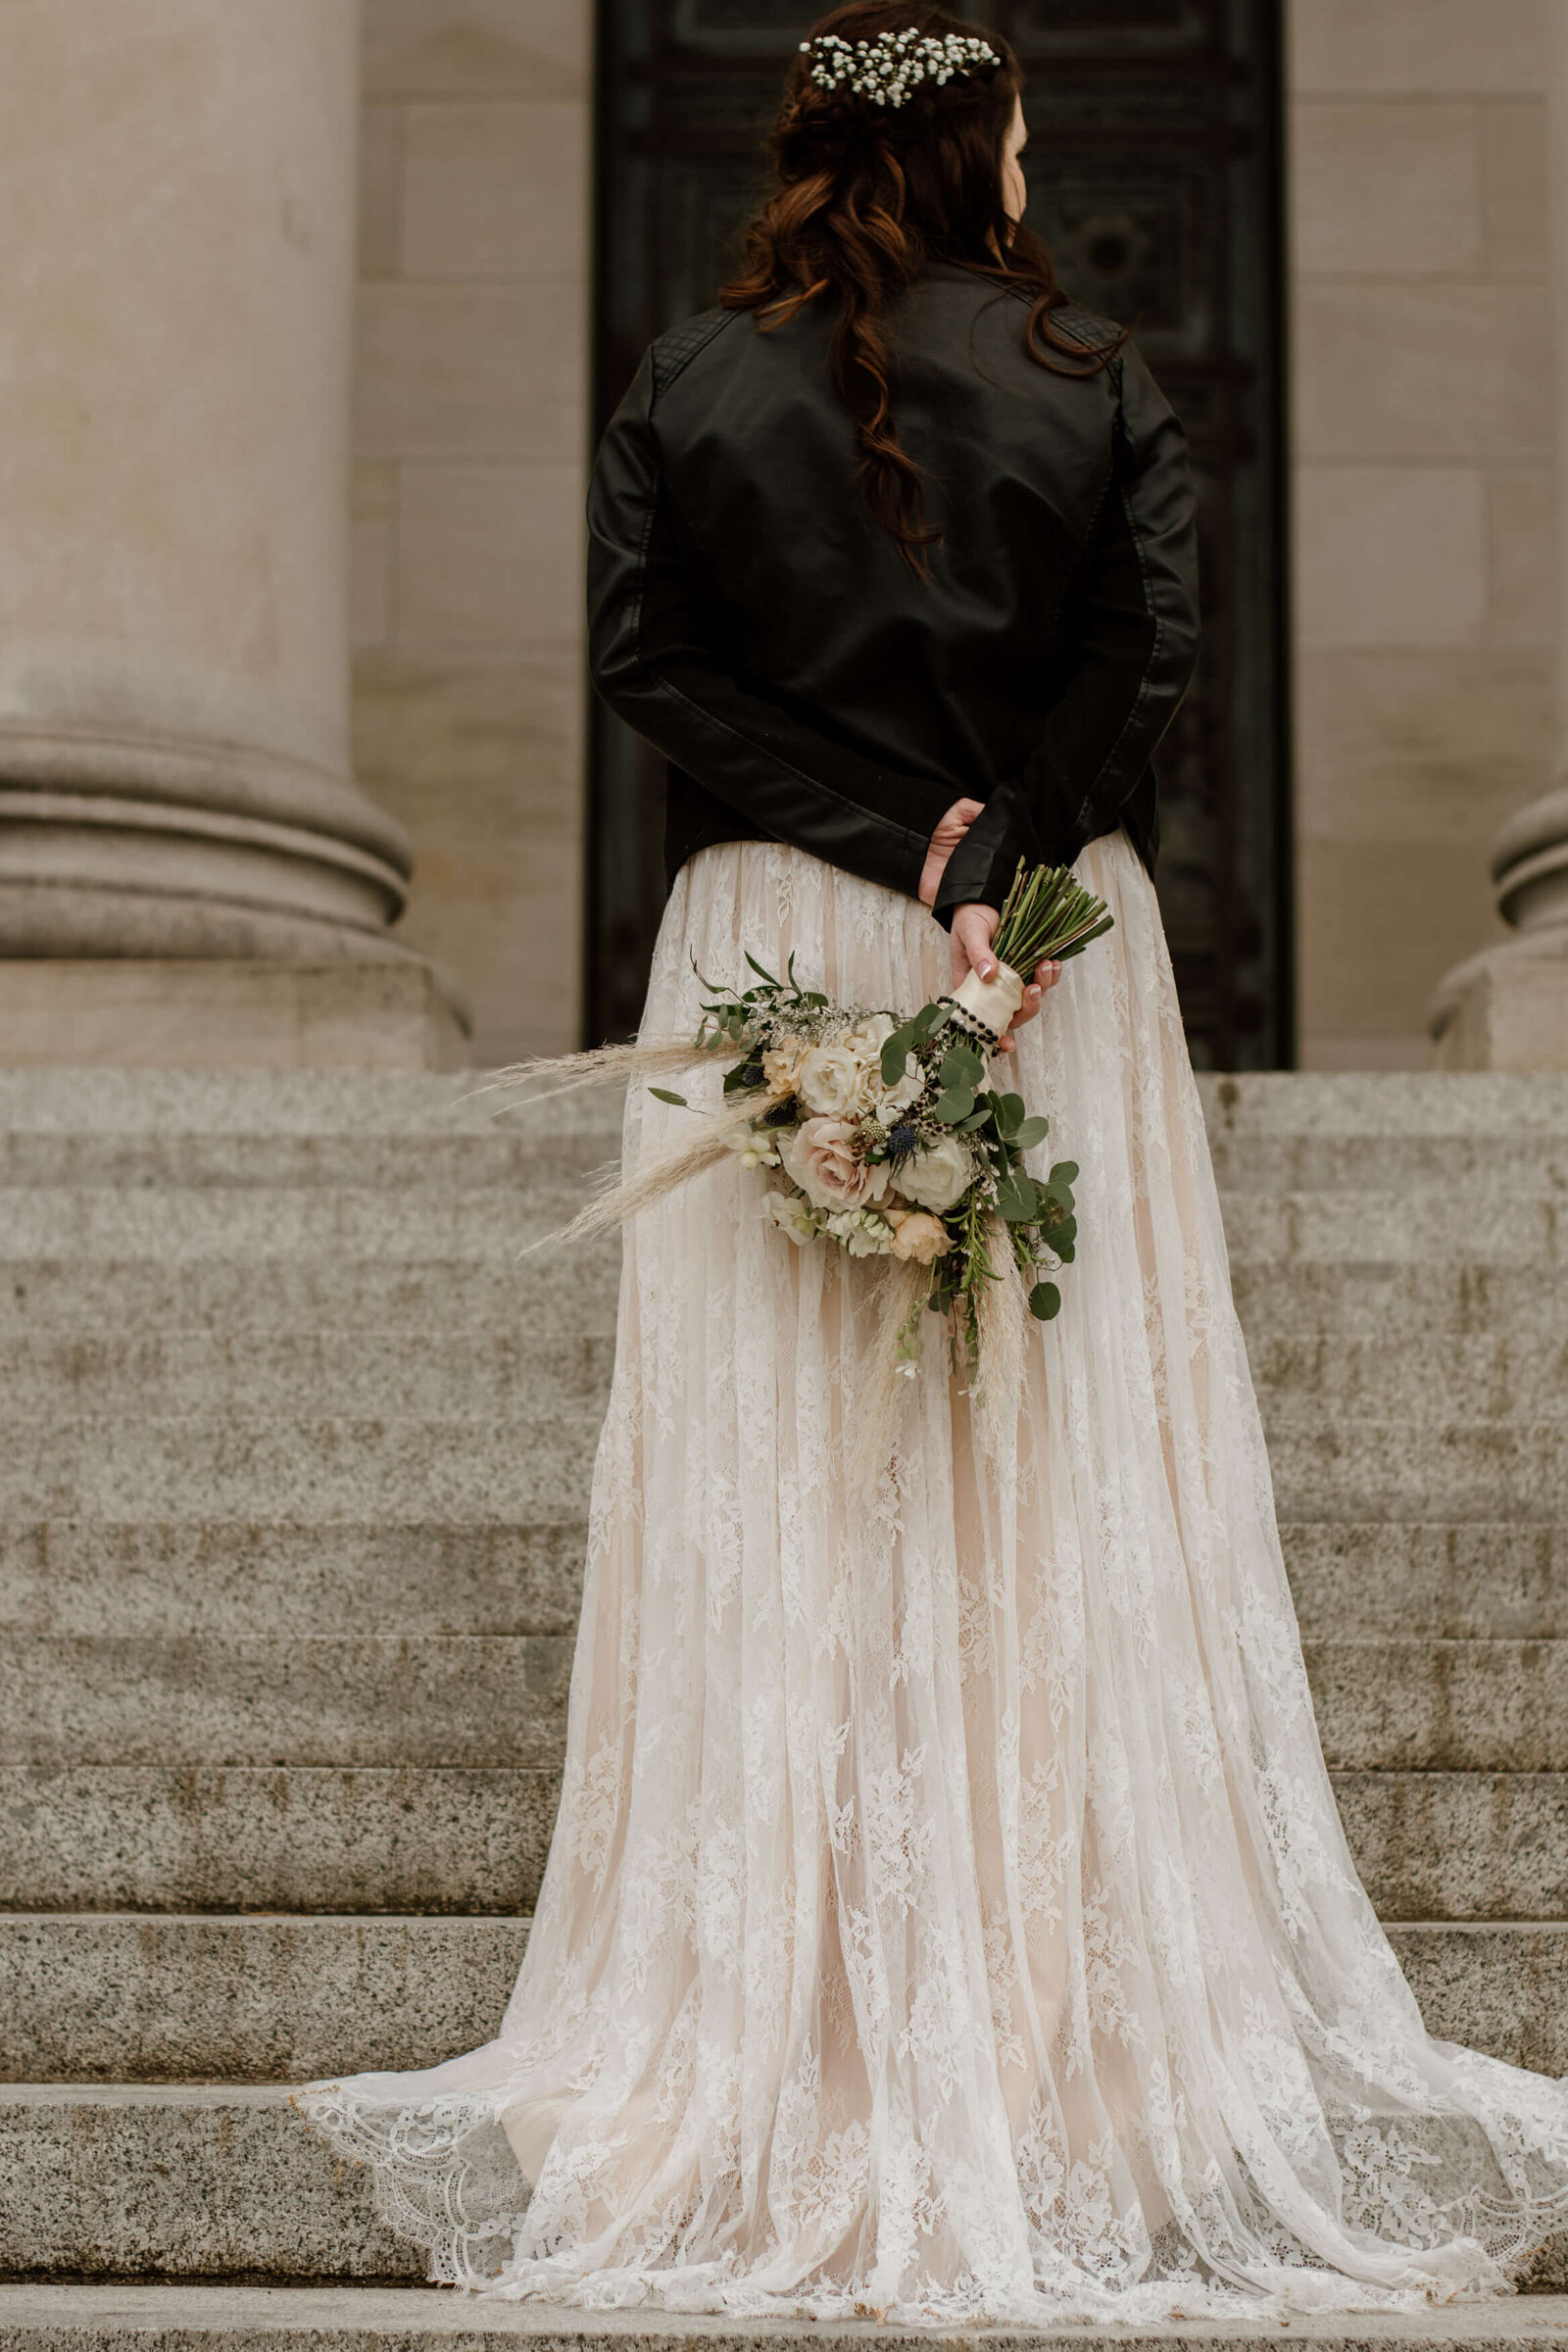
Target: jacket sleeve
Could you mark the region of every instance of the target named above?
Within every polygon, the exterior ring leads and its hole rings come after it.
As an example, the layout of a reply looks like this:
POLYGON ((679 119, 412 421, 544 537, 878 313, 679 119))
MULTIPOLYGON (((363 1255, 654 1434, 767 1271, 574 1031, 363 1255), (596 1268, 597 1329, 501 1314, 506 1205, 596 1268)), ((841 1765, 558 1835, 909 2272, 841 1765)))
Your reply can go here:
POLYGON ((949 786, 892 768, 831 738, 733 673, 706 639, 688 564, 677 536, 652 418, 652 362, 648 358, 605 436, 590 484, 588 571, 590 661, 595 686, 609 707, 657 749, 771 839, 801 848, 858 875, 915 897, 931 834, 956 796, 949 786))
POLYGON ((1020 771, 1000 784, 945 869, 935 910, 945 922, 961 902, 1000 906, 1020 858, 1069 864, 1090 841, 1112 830, 1183 698, 1195 664, 1199 634, 1195 495, 1184 430, 1136 350, 1128 345, 1119 357, 1120 387, 1110 481, 1070 600, 1078 614, 1069 684, 1052 711, 1043 738, 1020 771))

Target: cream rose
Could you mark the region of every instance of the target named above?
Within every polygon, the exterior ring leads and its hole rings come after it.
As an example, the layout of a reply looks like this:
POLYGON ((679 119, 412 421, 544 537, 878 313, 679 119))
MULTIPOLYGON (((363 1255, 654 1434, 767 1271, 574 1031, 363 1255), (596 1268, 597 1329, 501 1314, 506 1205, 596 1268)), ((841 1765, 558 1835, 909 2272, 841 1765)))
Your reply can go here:
POLYGON ((811 1201, 828 1211, 858 1207, 881 1199, 889 1181, 887 1165, 863 1162, 856 1149, 857 1129, 845 1119, 817 1117, 808 1120, 781 1144, 784 1163, 790 1175, 811 1201))
POLYGON ((881 1213, 894 1230, 891 1254, 900 1259, 929 1265, 952 1247, 952 1240, 939 1218, 926 1212, 888 1208, 881 1213))
POLYGON ((953 1207, 974 1180, 975 1166, 969 1152, 957 1137, 950 1134, 901 1163, 898 1178, 898 1193, 923 1207, 941 1214, 953 1207))
POLYGON ((803 1056, 795 1079, 795 1091, 808 1109, 818 1116, 839 1119, 856 1106, 862 1079, 863 1062, 848 1044, 840 1042, 812 1047, 803 1056))
POLYGON ((807 1051, 804 1041, 794 1039, 764 1052, 761 1058, 764 1079, 769 1090, 780 1095, 788 1095, 796 1091, 801 1065, 807 1051))

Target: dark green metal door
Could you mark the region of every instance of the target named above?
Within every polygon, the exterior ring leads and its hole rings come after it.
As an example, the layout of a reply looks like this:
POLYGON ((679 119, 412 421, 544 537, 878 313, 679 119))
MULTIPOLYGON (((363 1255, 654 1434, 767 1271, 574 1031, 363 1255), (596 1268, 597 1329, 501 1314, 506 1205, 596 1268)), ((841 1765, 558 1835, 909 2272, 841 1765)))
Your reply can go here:
MULTIPOLYGON (((1269 1067, 1291 1061, 1289 817, 1286 715, 1278 0, 991 0, 964 13, 1006 33, 1026 63, 1031 222, 1053 248, 1064 287, 1089 309, 1130 324, 1190 432, 1201 494, 1204 645, 1199 675, 1158 759, 1163 841, 1158 884, 1193 1054, 1200 1067, 1269 1067)), ((760 145, 792 48, 818 11, 784 0, 601 0, 599 383, 601 416, 612 410, 654 333, 710 303, 735 253, 734 233, 766 174, 760 145)), ((594 1042, 634 1028, 662 900, 661 761, 602 710, 596 719, 590 821, 589 1030, 594 1042)))

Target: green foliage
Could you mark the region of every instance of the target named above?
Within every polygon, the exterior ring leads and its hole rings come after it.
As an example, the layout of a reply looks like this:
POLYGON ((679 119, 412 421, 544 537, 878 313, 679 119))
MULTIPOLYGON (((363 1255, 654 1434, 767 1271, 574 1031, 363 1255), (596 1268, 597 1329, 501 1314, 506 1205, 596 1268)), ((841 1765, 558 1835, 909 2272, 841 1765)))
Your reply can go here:
POLYGON ((648 1091, 657 1099, 671 1105, 689 1107, 688 1098, 678 1093, 662 1087, 651 1086, 648 1091))

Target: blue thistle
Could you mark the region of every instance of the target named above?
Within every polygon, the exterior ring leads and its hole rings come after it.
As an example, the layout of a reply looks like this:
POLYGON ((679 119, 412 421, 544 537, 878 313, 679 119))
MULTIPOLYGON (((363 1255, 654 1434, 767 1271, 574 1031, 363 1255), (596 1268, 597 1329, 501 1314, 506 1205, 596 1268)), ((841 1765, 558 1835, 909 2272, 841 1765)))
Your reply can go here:
POLYGON ((914 1155, 919 1144, 919 1137, 916 1128, 901 1120, 890 1130, 887 1140, 887 1163, 896 1169, 914 1155))

